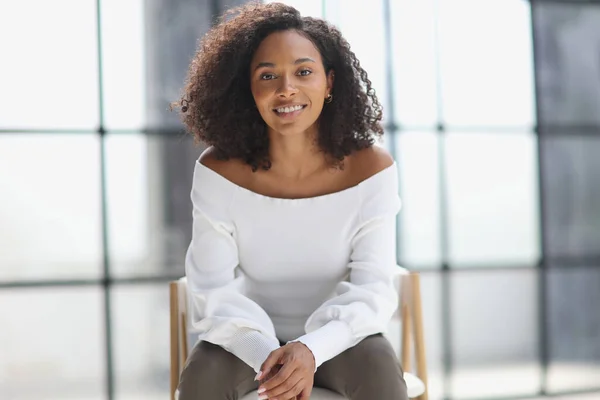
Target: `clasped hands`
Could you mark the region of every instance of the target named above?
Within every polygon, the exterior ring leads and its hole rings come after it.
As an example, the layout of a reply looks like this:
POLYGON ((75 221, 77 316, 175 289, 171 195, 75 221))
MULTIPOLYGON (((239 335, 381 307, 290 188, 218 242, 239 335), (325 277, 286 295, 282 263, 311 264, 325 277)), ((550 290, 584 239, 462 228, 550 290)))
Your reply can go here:
POLYGON ((270 354, 262 365, 256 379, 260 382, 258 393, 261 400, 265 399, 274 400, 309 400, 313 388, 315 365, 315 360, 312 352, 307 346, 300 342, 291 342, 273 351, 270 354))

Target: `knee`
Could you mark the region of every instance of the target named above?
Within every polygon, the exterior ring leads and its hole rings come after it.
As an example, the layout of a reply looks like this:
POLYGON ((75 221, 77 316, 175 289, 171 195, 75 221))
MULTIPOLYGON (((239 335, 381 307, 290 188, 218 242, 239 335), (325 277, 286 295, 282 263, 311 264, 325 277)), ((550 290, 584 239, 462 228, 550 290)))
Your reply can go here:
POLYGON ((237 398, 236 387, 240 375, 236 363, 237 359, 233 360, 234 356, 218 346, 213 345, 209 343, 199 343, 188 359, 184 368, 181 374, 178 389, 179 395, 178 400, 195 400, 204 399, 227 400, 237 398))
POLYGON ((355 386, 355 391, 362 393, 387 393, 381 398, 390 398, 401 399, 405 398, 406 390, 406 384, 404 380, 402 368, 397 356, 392 347, 381 339, 377 339, 370 343, 365 343, 365 346, 359 347, 351 360, 353 375, 351 379, 355 386))
POLYGON ((205 398, 224 400, 234 398, 234 389, 231 385, 222 384, 222 380, 218 377, 219 373, 215 369, 211 370, 207 365, 213 363, 207 359, 207 364, 200 360, 192 359, 186 365, 181 374, 178 389, 179 395, 177 400, 197 400, 205 398))
POLYGON ((378 382, 385 381, 399 377, 402 378, 403 372, 397 357, 395 354, 380 349, 374 348, 367 352, 364 352, 354 359, 355 366, 356 371, 360 373, 366 381, 372 382, 376 385, 378 382))
POLYGON ((365 339, 360 343, 354 347, 348 355, 352 358, 353 362, 360 364, 359 367, 370 375, 378 374, 383 370, 391 370, 400 371, 401 369, 398 357, 393 348, 387 339, 381 335, 375 335, 365 339))
POLYGON ((396 357, 390 357, 387 353, 379 354, 375 352, 362 358, 353 368, 360 371, 360 376, 356 376, 350 384, 350 392, 354 394, 351 398, 363 399, 372 398, 379 398, 404 400, 408 400, 406 383, 404 379, 402 369, 396 357))

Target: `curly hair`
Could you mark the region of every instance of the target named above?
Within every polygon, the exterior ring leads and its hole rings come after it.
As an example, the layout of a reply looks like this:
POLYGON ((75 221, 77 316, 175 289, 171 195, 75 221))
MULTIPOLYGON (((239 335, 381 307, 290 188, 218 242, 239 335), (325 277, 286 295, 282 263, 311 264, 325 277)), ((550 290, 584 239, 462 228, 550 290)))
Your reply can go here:
POLYGON ((295 8, 279 3, 262 4, 251 3, 231 9, 221 17, 219 23, 204 36, 190 65, 181 100, 172 104, 180 108, 183 121, 188 131, 199 141, 214 147, 217 157, 222 159, 237 158, 251 166, 254 172, 259 168, 267 170, 272 166, 269 157, 269 138, 266 125, 255 105, 250 86, 249 72, 251 60, 260 43, 270 34, 278 31, 293 30, 310 40, 320 52, 326 73, 333 70, 335 74, 335 80, 332 90, 334 101, 325 105, 319 117, 317 144, 328 160, 333 164, 343 167, 343 159, 354 151, 372 146, 377 138, 383 134, 381 123, 382 109, 368 76, 338 29, 321 19, 301 16, 295 8))

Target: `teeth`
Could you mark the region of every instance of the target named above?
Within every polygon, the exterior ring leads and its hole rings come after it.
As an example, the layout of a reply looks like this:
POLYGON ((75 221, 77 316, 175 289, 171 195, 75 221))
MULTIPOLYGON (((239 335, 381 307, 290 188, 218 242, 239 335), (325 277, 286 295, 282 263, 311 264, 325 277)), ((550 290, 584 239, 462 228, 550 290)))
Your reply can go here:
POLYGON ((298 106, 276 108, 278 109, 275 110, 280 113, 288 113, 292 112, 297 111, 303 108, 303 106, 297 105, 298 106))

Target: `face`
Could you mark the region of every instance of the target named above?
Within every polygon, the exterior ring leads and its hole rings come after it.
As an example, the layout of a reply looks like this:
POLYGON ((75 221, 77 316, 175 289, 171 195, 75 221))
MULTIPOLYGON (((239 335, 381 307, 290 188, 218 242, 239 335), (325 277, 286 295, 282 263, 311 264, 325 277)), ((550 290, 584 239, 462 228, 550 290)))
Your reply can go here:
POLYGON ((273 33, 265 38, 259 46, 253 57, 250 67, 251 90, 257 107, 264 121, 272 131, 285 135, 298 134, 309 132, 316 133, 316 123, 323 108, 325 99, 331 91, 333 80, 333 73, 326 74, 320 53, 312 42, 303 36, 292 30, 273 33))

